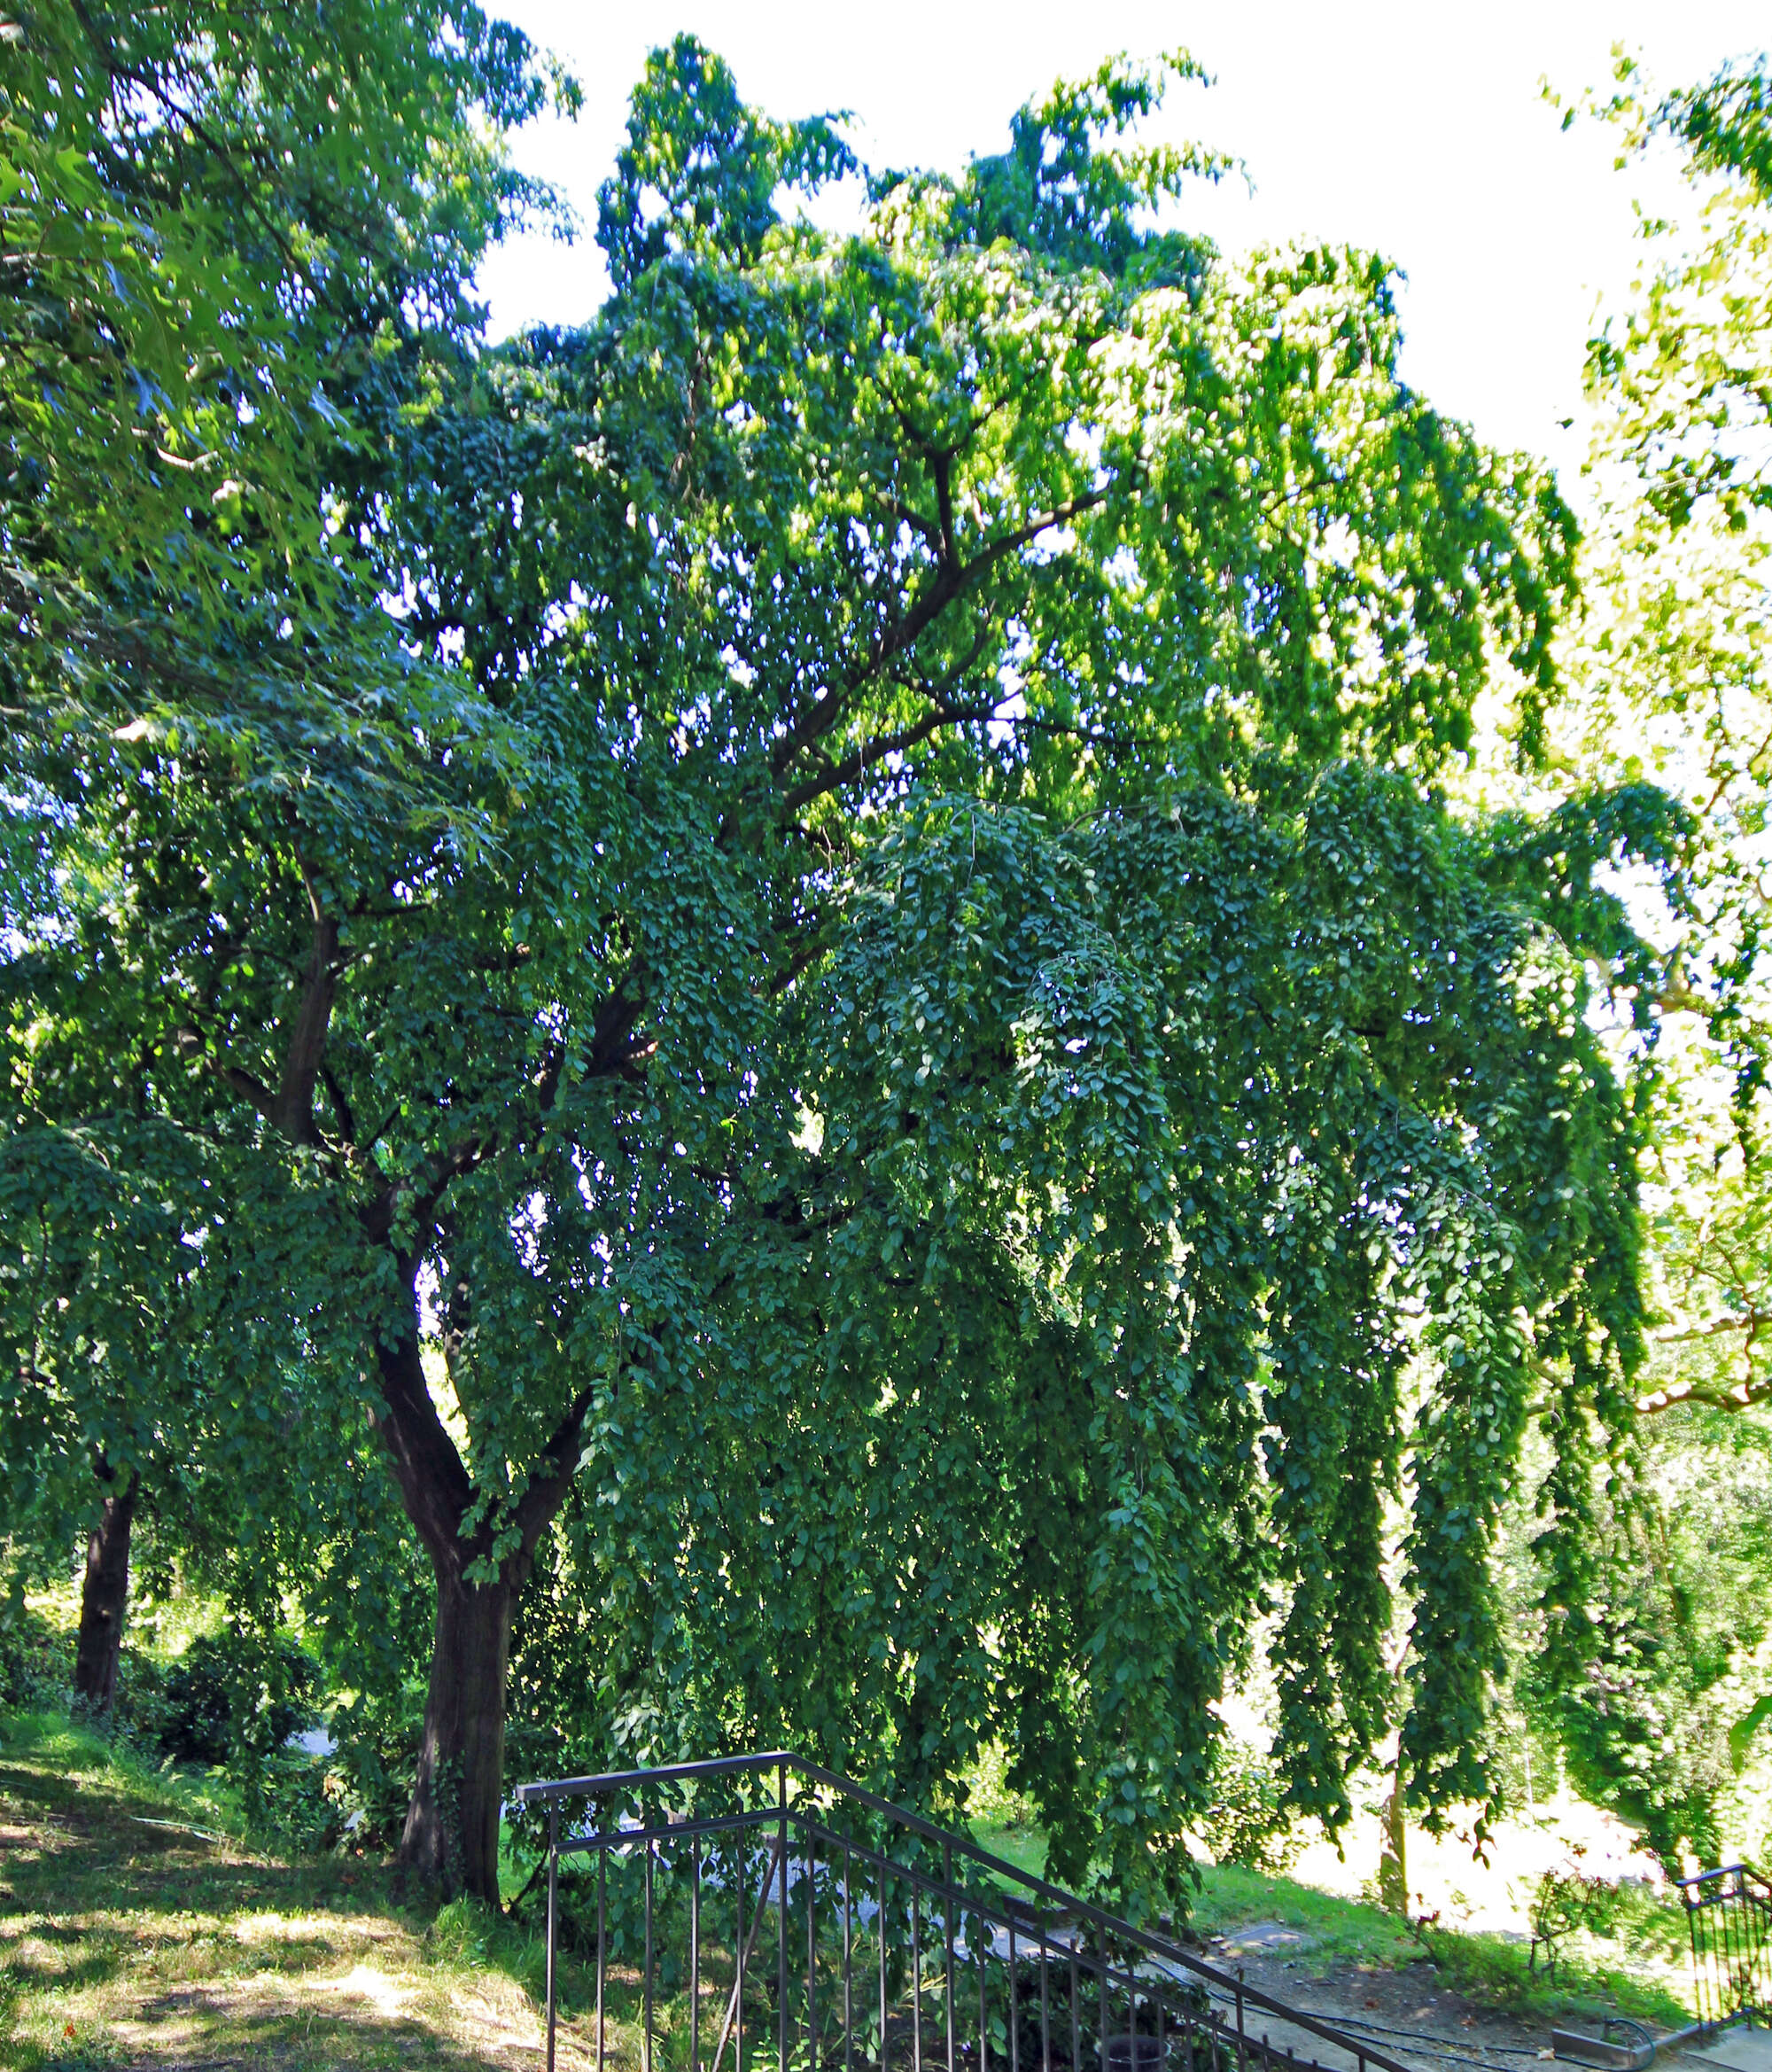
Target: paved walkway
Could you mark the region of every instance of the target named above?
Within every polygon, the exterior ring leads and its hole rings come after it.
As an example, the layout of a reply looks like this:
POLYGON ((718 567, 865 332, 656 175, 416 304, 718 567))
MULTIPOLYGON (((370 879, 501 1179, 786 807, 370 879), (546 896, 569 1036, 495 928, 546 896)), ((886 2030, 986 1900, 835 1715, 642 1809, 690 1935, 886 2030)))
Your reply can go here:
POLYGON ((1730 2030, 1699 2047, 1688 2049, 1669 2061, 1696 2072, 1704 2068, 1706 2072, 1772 2072, 1772 2030, 1757 2028, 1730 2030))

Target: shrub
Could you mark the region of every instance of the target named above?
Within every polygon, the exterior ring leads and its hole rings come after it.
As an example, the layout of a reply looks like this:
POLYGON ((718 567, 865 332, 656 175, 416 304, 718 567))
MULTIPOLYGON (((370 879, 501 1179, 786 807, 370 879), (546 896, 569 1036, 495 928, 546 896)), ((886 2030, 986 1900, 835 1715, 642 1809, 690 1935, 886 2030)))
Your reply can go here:
POLYGON ((73 1669, 70 1637, 56 1629, 44 1616, 16 1600, 0 1607, 0 1708, 19 1711, 40 1711, 57 1709, 66 1702, 73 1669))
POLYGON ((1232 1862, 1269 1876, 1283 1875, 1303 1845, 1291 1809, 1286 1805, 1282 1781, 1268 1755, 1226 1739, 1220 1741, 1214 1756, 1211 1800, 1201 1822, 1201 1831, 1218 1862, 1232 1862))
POLYGON ((159 1740, 163 1751, 178 1760, 215 1765, 237 1763, 242 1757, 267 1763, 291 1735, 315 1724, 320 1679, 316 1666, 292 1639, 280 1633, 268 1639, 226 1629, 219 1634, 198 1636, 166 1673, 159 1740))
POLYGON ((335 1711, 329 1725, 338 1744, 331 1768, 341 1781, 346 1801, 357 1815, 353 1838, 366 1850, 391 1849, 399 1842, 408 1811, 422 1734, 423 1692, 407 1692, 393 1699, 362 1698, 335 1711))
POLYGON ((351 1808, 345 1778, 330 1759, 284 1747, 254 1766, 247 1811, 249 1833, 286 1855, 312 1855, 335 1848, 346 1835, 351 1808))

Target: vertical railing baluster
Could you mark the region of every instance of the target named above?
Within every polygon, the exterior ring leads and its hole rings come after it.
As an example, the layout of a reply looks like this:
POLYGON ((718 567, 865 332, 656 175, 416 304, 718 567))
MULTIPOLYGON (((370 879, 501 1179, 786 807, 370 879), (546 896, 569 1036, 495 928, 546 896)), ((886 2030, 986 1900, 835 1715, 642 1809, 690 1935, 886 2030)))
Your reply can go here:
POLYGON ((699 1835, 692 1837, 692 1871, 690 1921, 691 2072, 699 2072, 700 1940, 701 1854, 699 1835))
POLYGON ((1012 1902, 1006 1909, 1007 1987, 1007 2020, 1009 2072, 1020 2072, 1017 1959, 1015 1920, 1012 1902))
POLYGON ((852 2045, 853 2035, 852 1975, 852 1916, 851 1889, 852 1858, 850 1846, 845 1842, 843 1856, 843 2008, 844 2072, 853 2072, 852 2045))
POLYGON ((910 1912, 912 1995, 913 1998, 913 2072, 922 2072, 921 2022, 922 1986, 921 1967, 920 1927, 920 1881, 913 1871, 911 1877, 911 1909, 910 1912))
POLYGON ((1047 1926, 1047 1915, 1043 1905, 1038 1917, 1040 1937, 1039 1958, 1040 1979, 1041 2054, 1042 2072, 1051 2072, 1047 1926))
POLYGON ((776 1894, 778 1907, 778 2072, 788 2072, 789 2051, 788 1936, 789 1868, 786 1770, 785 1763, 778 1764, 778 1862, 779 1881, 776 1894))
POLYGON ((652 2072, 653 2022, 653 1905, 654 1842, 649 1838, 644 1844, 644 1964, 643 1984, 643 2072, 652 2072))
MULTIPOLYGON (((736 1935, 736 1965, 734 1999, 734 2072, 743 2072, 743 1995, 747 1942, 744 1916, 745 1893, 748 1876, 743 1842, 743 1830, 740 1829, 736 1839, 737 1873, 735 1882, 736 1935)), ((717 2062, 712 2072, 720 2072, 717 2062)))
POLYGON ((982 1908, 976 1915, 977 1944, 975 1953, 979 1997, 979 2072, 990 2072, 988 2029, 987 1967, 992 1935, 982 1908))
POLYGON ((879 1943, 879 2015, 880 2019, 879 2062, 883 2072, 887 2062, 888 1985, 886 1930, 886 1875, 883 1857, 877 1872, 877 1904, 876 1924, 879 1943))
POLYGON ((596 2072, 603 2072, 605 2048, 604 2028, 604 1997, 606 1959, 605 1870, 607 1848, 600 1845, 597 1850, 597 2005, 596 2009, 597 2029, 596 2072))
POLYGON ((1101 1977, 1100 2015, 1100 2062, 1103 2072, 1108 2072, 1108 2048, 1110 2016, 1111 1975, 1111 1954, 1106 1928, 1100 1933, 1101 1977))
POLYGON ((557 1854, 558 1801, 550 1799, 548 1815, 548 1867, 547 1914, 546 1982, 546 2072, 555 2072, 556 2013, 556 1960, 557 1936, 557 1854))
POLYGON ((1069 1975, 1071 2029, 1071 2072, 1083 2072, 1082 2061, 1080 1994, 1078 1949, 1082 1933, 1080 1926, 1072 1932, 1070 1943, 1069 1975))
POLYGON ((815 1903, 816 1896, 816 1842, 809 1823, 805 1834, 805 1862, 804 1881, 807 1907, 807 2043, 809 2072, 817 2072, 818 2044, 816 2002, 815 1903))
POLYGON ((956 2072, 955 2034, 952 1970, 954 1937, 952 1844, 944 1842, 943 1855, 944 1876, 943 1914, 944 1941, 944 1962, 943 1966, 946 2037, 946 2072, 956 2072))

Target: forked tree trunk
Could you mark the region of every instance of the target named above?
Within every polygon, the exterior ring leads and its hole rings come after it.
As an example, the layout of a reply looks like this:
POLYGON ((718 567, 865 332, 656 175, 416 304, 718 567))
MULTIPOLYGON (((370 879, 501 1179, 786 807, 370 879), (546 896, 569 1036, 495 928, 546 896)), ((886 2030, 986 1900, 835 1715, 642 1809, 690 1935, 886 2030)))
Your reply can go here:
POLYGON ((74 1676, 74 1694, 90 1712, 107 1712, 114 1702, 128 1595, 131 1531, 139 1479, 133 1470, 125 1481, 110 1474, 98 1523, 89 1535, 74 1676))
MULTIPOLYGON (((501 1562, 495 1580, 476 1587, 464 1580, 467 1569, 489 1558, 494 1533, 486 1524, 464 1538, 461 1530, 476 1500, 472 1482, 428 1391, 419 1345, 416 1295, 412 1331, 377 1345, 383 1401, 377 1418, 405 1507, 431 1559, 437 1591, 432 1659, 419 1763, 400 1851, 402 1863, 439 1883, 449 1896, 462 1892, 498 1905, 498 1844, 503 1774, 505 1687, 514 1610, 532 1565, 535 1545, 565 1498, 592 1390, 585 1387, 563 1417, 511 1509, 518 1545, 501 1562)), ((408 1261, 408 1289, 416 1269, 408 1261)))
POLYGON ((464 1892, 498 1905, 498 1850, 503 1769, 505 1682, 517 1589, 507 1580, 473 1586, 439 1567, 432 1659, 417 1773, 401 1842, 401 1860, 439 1883, 447 1893, 464 1892))

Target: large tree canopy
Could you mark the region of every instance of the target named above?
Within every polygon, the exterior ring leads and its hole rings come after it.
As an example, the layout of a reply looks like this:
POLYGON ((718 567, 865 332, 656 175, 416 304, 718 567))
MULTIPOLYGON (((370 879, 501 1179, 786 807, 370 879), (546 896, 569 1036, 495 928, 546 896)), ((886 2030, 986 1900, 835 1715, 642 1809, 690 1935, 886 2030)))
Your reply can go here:
POLYGON ((773 123, 746 107, 721 62, 686 37, 651 59, 599 219, 614 292, 593 325, 427 361, 369 479, 337 469, 324 506, 369 560, 435 704, 396 708, 417 811, 367 813, 242 781, 225 756, 144 730, 43 773, 61 904, 10 963, 12 1147, 153 1124, 204 1147, 214 1212, 255 1258, 235 1298, 298 1319, 309 1389, 368 1401, 438 1585, 436 1648, 408 1854, 492 1896, 512 1615, 540 1562, 563 1674, 603 1650, 584 1727, 640 1755, 781 1736, 928 1799, 996 1732, 1047 1814, 1061 1871, 1100 1865, 1131 1905, 1177 1860, 1152 1850, 1202 1802, 1215 1696, 1272 1601, 1285 1769, 1297 1803, 1332 1820, 1389 1715, 1383 1506, 1405 1494, 1415 1634, 1403 1766, 1419 1803, 1488 1796, 1483 1719, 1503 1647, 1487 1550, 1531 1396, 1584 1463, 1636 1359, 1633 1117, 1587 1017, 1590 976, 1640 982, 1644 955, 1593 873, 1620 853, 1673 868, 1658 796, 1635 789, 1502 824, 1452 814, 1436 786, 1494 690, 1527 761, 1541 747, 1573 528, 1537 470, 1487 450, 1403 385, 1387 269, 1334 249, 1264 254, 1240 266, 1148 218, 1201 163, 1131 140, 1162 82, 1115 64, 1017 117, 1011 150, 960 179, 875 175, 865 232, 837 238, 782 214, 783 192, 851 169, 828 122, 773 123))

